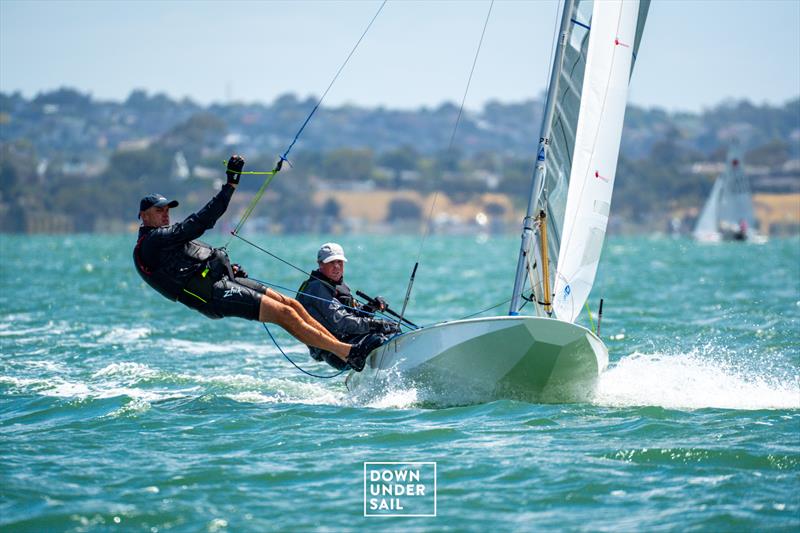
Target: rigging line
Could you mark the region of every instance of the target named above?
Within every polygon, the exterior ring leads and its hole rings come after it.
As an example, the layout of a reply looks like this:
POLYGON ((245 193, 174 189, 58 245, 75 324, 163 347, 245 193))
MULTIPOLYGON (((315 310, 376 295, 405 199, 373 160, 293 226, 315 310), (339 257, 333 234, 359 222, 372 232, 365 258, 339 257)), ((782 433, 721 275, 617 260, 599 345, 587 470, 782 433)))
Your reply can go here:
POLYGON ((475 313, 470 314, 465 316, 456 320, 464 320, 476 316, 506 304, 510 302, 511 298, 475 313))
MULTIPOLYGON (((536 296, 537 293, 541 293, 541 283, 537 285, 534 279, 534 275, 533 271, 535 267, 530 265, 530 260, 526 259, 528 274, 528 281, 530 285, 531 291, 531 299, 534 303, 534 307, 538 316, 541 310, 539 304, 540 298, 536 296)), ((535 246, 535 242, 532 242, 532 245, 535 246)), ((529 254, 532 253, 529 247, 529 254)), ((524 293, 524 286, 523 291, 524 293)))
POLYGON ((492 0, 489 7, 484 24, 481 35, 468 79, 462 99, 454 128, 449 143, 448 151, 452 149, 455 137, 460 121, 465 103, 474 73, 484 37, 493 6, 495 0, 492 0))
POLYGON ((347 366, 335 374, 329 375, 320 375, 309 372, 297 365, 283 350, 265 323, 262 323, 273 343, 287 361, 289 361, 296 369, 309 376, 321 379, 331 379, 339 376, 351 367, 347 366))
MULTIPOLYGON (((453 145, 464 107, 470 86, 482 45, 494 3, 494 0, 491 1, 484 23, 481 35, 476 52, 474 57, 472 66, 461 102, 456 120, 450 139, 448 149, 448 153, 452 151, 453 145)), ((417 258, 417 263, 419 263, 422 253, 425 241, 429 233, 432 218, 438 198, 439 192, 437 188, 434 195, 426 222, 424 231, 417 258)))
POLYGON ((338 70, 319 100, 298 131, 290 145, 281 157, 281 160, 286 160, 286 158, 306 126, 332 87, 347 64, 386 4, 388 0, 384 0, 371 20, 363 32, 338 70))
MULTIPOLYGON (((309 298, 321 301, 327 303, 333 303, 333 300, 330 300, 301 291, 265 281, 255 278, 248 278, 263 285, 275 288, 298 295, 301 294, 309 298)), ((341 307, 362 313, 363 313, 372 317, 379 316, 383 317, 388 320, 392 320, 387 315, 381 312, 373 312, 365 311, 362 307, 361 309, 349 306, 337 300, 337 302, 341 307)), ((404 326, 411 330, 415 329, 404 323, 400 326, 404 326)))
MULTIPOLYGON (((239 222, 236 226, 233 232, 234 237, 239 232, 259 201, 265 190, 277 173, 281 170, 283 162, 287 160, 289 153, 320 106, 328 93, 350 60, 386 4, 388 0, 383 0, 380 6, 359 38, 341 65, 325 90, 295 135, 289 146, 281 156, 275 167, 272 171, 262 173, 269 175, 256 194, 239 222)), ((231 242, 232 238, 226 243, 225 248, 231 242)), ((252 172, 242 172, 249 175, 252 172)))
MULTIPOLYGON (((567 137, 566 129, 562 115, 557 112, 552 119, 549 139, 553 139, 560 134, 564 145, 568 147, 564 152, 564 157, 572 168, 572 151, 575 146, 570 146, 570 142, 567 137)), ((547 180, 543 179, 536 194, 537 198, 542 197, 541 205, 546 213, 553 213, 546 192, 547 180)), ((551 47, 551 65, 553 62, 553 57, 557 40, 556 36, 559 26, 559 9, 554 18, 554 32, 551 47)), ((550 238, 556 245, 557 250, 561 249, 561 236, 556 230, 555 226, 548 224, 551 232, 550 238)), ((555 95, 557 109, 559 106, 558 102, 562 101, 570 91, 570 83, 564 86, 561 96, 555 95)), ((569 72, 571 76, 580 60, 580 54, 573 63, 571 68, 562 68, 561 72, 569 72)), ((547 152, 552 153, 555 158, 560 156, 553 151, 558 149, 556 143, 551 143, 546 148, 547 152)), ((590 28, 571 17, 570 21, 587 29, 586 39, 588 39, 590 28)), ((550 88, 548 79, 546 85, 548 93, 550 88)), ((548 103, 544 100, 543 107, 548 103)), ((572 37, 572 30, 568 36, 572 37)), ((554 276, 557 272, 554 267, 554 276)), ((552 68, 557 68, 554 64, 552 68)))
MULTIPOLYGON (((534 278, 534 272, 537 268, 537 262, 535 249, 538 241, 535 239, 531 239, 528 248, 525 261, 528 280, 531 292, 531 301, 534 302, 534 310, 538 316, 541 314, 539 302, 540 298, 535 295, 541 294, 542 288, 542 282, 537 284, 534 278), (531 266, 530 257, 534 255, 534 264, 531 266)), ((535 231, 540 231, 541 221, 537 218, 532 223, 532 229, 535 231)), ((520 294, 524 293, 524 281, 523 281, 520 294)), ((523 310, 520 307, 519 311, 523 310)))
MULTIPOLYGON (((549 62, 546 68, 544 83, 545 89, 547 91, 549 90, 550 68, 557 68, 554 64, 554 57, 560 20, 559 14, 563 8, 560 9, 561 1, 556 3, 556 8, 553 25, 553 32, 551 38, 551 47, 549 57, 549 62)), ((546 106, 546 97, 543 103, 543 107, 546 106)))
POLYGON ((243 237, 239 233, 234 233, 233 236, 239 239, 253 247, 258 250, 265 253, 270 256, 291 267, 297 270, 307 276, 311 275, 303 269, 287 261, 272 253, 260 246, 253 242, 243 237))
MULTIPOLYGON (((268 175, 246 209, 241 218, 232 232, 232 236, 236 236, 246 221, 252 213, 263 195, 266 189, 274 178, 277 173, 280 169, 281 160, 274 170, 266 173, 268 175)), ((231 236, 225 246, 225 249, 230 242, 231 242, 232 238, 231 236)))
MULTIPOLYGON (((560 18, 560 14, 563 8, 560 8, 561 0, 556 5, 555 15, 553 18, 553 32, 551 38, 551 47, 549 55, 549 61, 546 67, 544 83, 546 93, 549 92, 550 77, 550 70, 557 68, 554 63, 554 59, 556 48, 556 44, 559 38, 560 18)), ((545 180, 542 180, 539 191, 535 192, 538 198, 545 187, 545 180)), ((551 138, 554 136, 555 124, 553 123, 549 137, 551 138)), ((547 103, 546 96, 542 103, 543 113, 547 103)), ((547 204, 542 206, 549 212, 547 204)), ((549 151, 553 145, 544 148, 549 151)), ((555 122, 561 119, 558 117, 552 121, 555 122)))
MULTIPOLYGON (((236 172, 237 174, 250 175, 271 175, 275 173, 275 169, 270 171, 244 171, 236 172)), ((227 161, 222 160, 222 165, 226 165, 226 171, 227 169, 227 161)))
MULTIPOLYGON (((233 236, 243 241, 258 250, 297 270, 307 276, 311 277, 312 274, 272 253, 262 247, 238 234, 233 234, 233 236)), ((283 290, 297 294, 301 294, 299 291, 263 281, 253 278, 256 281, 265 285, 268 285, 279 288, 283 290)), ((335 291, 335 287, 326 281, 316 277, 315 278, 335 291)), ((391 320, 385 314, 381 313, 381 316, 385 317, 387 320, 391 320)), ((313 298, 317 297, 303 293, 313 298)), ((357 298, 353 297, 354 300, 358 301, 357 298)), ((374 316, 376 313, 370 313, 374 316)), ((355 308, 349 308, 355 310, 355 308)))

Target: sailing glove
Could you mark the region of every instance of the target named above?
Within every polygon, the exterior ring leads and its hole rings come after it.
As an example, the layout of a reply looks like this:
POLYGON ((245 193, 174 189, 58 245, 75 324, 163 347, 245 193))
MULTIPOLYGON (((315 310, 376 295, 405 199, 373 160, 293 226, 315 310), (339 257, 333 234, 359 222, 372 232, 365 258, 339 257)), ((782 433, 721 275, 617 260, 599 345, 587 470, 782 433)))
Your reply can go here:
POLYGON ((227 176, 227 184, 238 185, 245 162, 241 156, 237 155, 232 155, 228 162, 226 174, 227 176))
POLYGON ((388 308, 388 302, 379 295, 370 302, 366 304, 361 308, 368 313, 374 313, 378 311, 383 311, 388 308))
POLYGON ((244 269, 238 264, 235 263, 231 265, 233 273, 235 278, 246 278, 249 276, 248 275, 244 269))
POLYGON ((385 320, 377 319, 373 319, 370 323, 370 329, 372 332, 381 333, 387 335, 395 334, 400 332, 400 329, 396 323, 385 320))

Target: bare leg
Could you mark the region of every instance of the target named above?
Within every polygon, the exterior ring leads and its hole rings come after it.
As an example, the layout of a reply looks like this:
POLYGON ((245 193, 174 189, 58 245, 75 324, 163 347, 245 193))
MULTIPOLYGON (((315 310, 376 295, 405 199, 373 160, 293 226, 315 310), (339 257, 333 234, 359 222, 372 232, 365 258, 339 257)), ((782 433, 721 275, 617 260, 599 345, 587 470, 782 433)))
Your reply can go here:
POLYGON ((295 299, 285 296, 273 290, 268 288, 265 295, 279 302, 292 308, 301 318, 305 322, 309 324, 316 329, 320 330, 326 334, 333 341, 338 341, 338 339, 332 334, 326 328, 310 315, 300 302, 295 299))
MULTIPOLYGON (((333 353, 344 361, 346 361, 352 345, 338 341, 322 326, 316 327, 303 319, 299 313, 292 307, 264 294, 261 299, 259 318, 261 322, 275 323, 283 328, 296 338, 305 344, 319 348, 333 353)), ((276 295, 275 291, 270 291, 276 295)))

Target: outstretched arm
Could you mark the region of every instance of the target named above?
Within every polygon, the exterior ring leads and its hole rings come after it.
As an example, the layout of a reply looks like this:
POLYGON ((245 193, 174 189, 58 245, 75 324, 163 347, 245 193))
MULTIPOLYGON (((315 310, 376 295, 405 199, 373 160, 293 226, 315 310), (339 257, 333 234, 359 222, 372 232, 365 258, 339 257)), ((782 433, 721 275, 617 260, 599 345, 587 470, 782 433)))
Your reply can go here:
POLYGON ((181 244, 200 237, 207 230, 213 228, 216 222, 226 211, 234 191, 239 182, 244 163, 244 159, 237 155, 230 157, 227 168, 227 183, 223 185, 220 191, 199 211, 190 215, 181 222, 154 231, 151 238, 158 241, 161 245, 166 246, 181 244))

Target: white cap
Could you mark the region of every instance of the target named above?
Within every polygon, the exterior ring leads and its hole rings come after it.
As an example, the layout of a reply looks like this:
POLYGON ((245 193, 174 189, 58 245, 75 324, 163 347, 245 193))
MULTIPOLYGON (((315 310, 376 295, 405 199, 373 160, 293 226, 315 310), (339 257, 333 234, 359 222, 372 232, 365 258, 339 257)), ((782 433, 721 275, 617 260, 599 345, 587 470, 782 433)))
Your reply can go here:
POLYGON ((343 262, 347 262, 342 246, 336 243, 330 242, 322 245, 319 250, 317 256, 317 261, 320 263, 328 263, 337 260, 342 260, 343 262))

